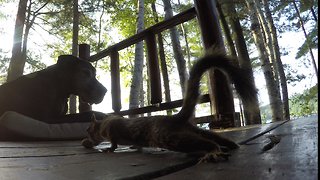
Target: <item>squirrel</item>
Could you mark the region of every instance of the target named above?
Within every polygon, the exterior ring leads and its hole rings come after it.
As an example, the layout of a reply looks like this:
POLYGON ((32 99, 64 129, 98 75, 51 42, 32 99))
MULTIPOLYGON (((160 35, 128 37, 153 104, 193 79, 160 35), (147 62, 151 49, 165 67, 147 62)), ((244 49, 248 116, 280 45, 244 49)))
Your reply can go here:
POLYGON ((111 147, 105 150, 112 153, 117 147, 117 145, 133 145, 136 147, 156 147, 184 153, 201 155, 204 161, 210 160, 217 161, 221 159, 228 159, 229 154, 228 151, 239 148, 238 144, 214 132, 200 128, 189 122, 193 117, 199 95, 200 81, 203 74, 211 68, 216 68, 224 72, 229 76, 242 100, 249 104, 253 101, 257 92, 254 85, 247 77, 248 70, 239 67, 234 59, 225 55, 224 52, 217 49, 213 49, 207 53, 195 63, 190 71, 190 76, 187 83, 186 95, 183 101, 182 109, 177 114, 171 115, 163 115, 147 117, 127 118, 114 115, 110 115, 98 122, 93 115, 92 122, 87 130, 88 134, 88 138, 83 139, 82 145, 88 148, 95 146, 106 140, 111 142, 111 147))

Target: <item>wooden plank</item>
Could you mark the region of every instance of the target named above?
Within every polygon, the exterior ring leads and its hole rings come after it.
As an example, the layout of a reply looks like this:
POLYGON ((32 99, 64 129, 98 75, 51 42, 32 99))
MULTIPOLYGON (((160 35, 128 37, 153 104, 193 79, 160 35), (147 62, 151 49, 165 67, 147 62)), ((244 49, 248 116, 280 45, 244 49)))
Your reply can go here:
POLYGON ((302 179, 307 180, 315 180, 318 176, 318 116, 314 116, 312 117, 289 121, 289 122, 279 127, 267 134, 251 142, 251 145, 245 145, 233 153, 232 157, 226 163, 203 163, 169 175, 158 178, 159 180, 164 179, 186 179, 204 179, 246 179, 250 180, 261 179, 272 180, 276 179, 287 180, 298 180, 302 179), (268 151, 264 152, 260 151, 268 141, 267 135, 275 135, 281 138, 280 143, 276 145, 268 151))
POLYGON ((156 24, 144 30, 139 33, 132 36, 118 43, 113 45, 102 51, 90 57, 89 61, 96 61, 107 56, 111 53, 111 51, 115 49, 115 50, 119 51, 140 41, 144 40, 146 34, 151 33, 156 34, 161 32, 165 30, 192 19, 196 16, 195 10, 194 8, 190 8, 190 9, 176 15, 169 19, 156 24))
POLYGON ((96 151, 92 150, 85 149, 85 148, 81 146, 71 147, 59 147, 55 146, 57 147, 42 147, 32 148, 28 147, 10 148, 1 148, 0 153, 0 159, 15 158, 19 158, 40 157, 47 157, 62 156, 66 156, 84 154, 97 153, 96 151))
POLYGON ((193 162, 194 164, 194 160, 185 156, 184 154, 165 151, 161 151, 152 149, 144 152, 145 153, 135 152, 98 153, 92 154, 81 154, 69 156, 34 157, 24 158, 11 158, 1 159, 0 164, 0 170, 1 178, 8 179, 23 179, 28 180, 45 178, 46 179, 113 179, 132 178, 151 179, 149 178, 159 176, 159 174, 167 173, 173 170, 178 170, 193 162))
MULTIPOLYGON (((233 153, 228 162, 199 164, 194 166, 195 160, 181 153, 177 153, 153 148, 145 148, 142 152, 138 152, 127 147, 123 146, 114 153, 103 153, 96 150, 89 150, 82 147, 78 141, 26 142, 0 142, 0 154, 4 155, 0 159, 0 174, 2 179, 71 179, 115 179, 132 178, 149 179, 164 176, 157 179, 253 179, 316 179, 318 158, 318 134, 318 123, 317 116, 312 118, 291 121, 275 129, 271 133, 281 137, 280 143, 270 150, 263 153, 260 151, 264 145, 267 138, 263 136, 252 141, 250 145, 245 145, 233 153)), ((256 125, 228 130, 222 130, 219 132, 236 141, 242 141, 258 133, 279 124, 256 125)), ((110 145, 105 143, 97 148, 103 148, 110 145)))
POLYGON ((32 148, 43 147, 63 147, 76 146, 80 145, 79 142, 80 141, 39 141, 35 142, 31 141, 25 141, 21 142, 15 141, 5 141, 1 142, 0 140, 0 151, 2 147, 3 148, 10 148, 8 147, 14 148, 18 148, 22 147, 23 148, 28 147, 32 148))

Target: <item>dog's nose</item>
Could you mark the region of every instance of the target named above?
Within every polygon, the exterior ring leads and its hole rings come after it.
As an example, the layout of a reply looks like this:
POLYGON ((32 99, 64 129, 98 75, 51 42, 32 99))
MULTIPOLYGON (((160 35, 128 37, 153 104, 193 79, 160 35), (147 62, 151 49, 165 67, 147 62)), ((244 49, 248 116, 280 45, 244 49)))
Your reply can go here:
POLYGON ((105 94, 106 94, 107 90, 108 92, 107 88, 105 88, 102 84, 102 93, 105 94))

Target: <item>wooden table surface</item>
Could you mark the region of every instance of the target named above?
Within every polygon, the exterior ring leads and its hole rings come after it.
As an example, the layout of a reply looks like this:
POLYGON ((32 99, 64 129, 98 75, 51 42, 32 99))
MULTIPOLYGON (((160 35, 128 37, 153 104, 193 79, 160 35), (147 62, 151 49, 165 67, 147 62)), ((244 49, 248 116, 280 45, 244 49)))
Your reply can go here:
MULTIPOLYGON (((258 179, 305 180, 314 180, 318 179, 318 115, 292 120, 283 124, 281 122, 264 125, 258 125, 231 129, 220 132, 238 143, 271 128, 276 127, 273 131, 268 132, 244 145, 238 150, 234 151, 228 161, 216 163, 208 163, 196 164, 197 160, 180 153, 151 148, 146 148, 141 152, 122 146, 114 153, 103 153, 98 150, 91 150, 83 148, 80 144, 80 141, 53 141, 31 142, 0 142, 0 180, 36 180, 40 179, 53 180, 75 179, 79 180, 86 179, 150 179, 154 178, 166 180, 167 179, 199 180, 206 179, 241 179, 254 180, 258 179), (263 152, 262 148, 270 142, 269 136, 276 137, 281 141, 270 150, 263 152)), ((101 146, 107 146, 110 144, 106 143, 101 146)))

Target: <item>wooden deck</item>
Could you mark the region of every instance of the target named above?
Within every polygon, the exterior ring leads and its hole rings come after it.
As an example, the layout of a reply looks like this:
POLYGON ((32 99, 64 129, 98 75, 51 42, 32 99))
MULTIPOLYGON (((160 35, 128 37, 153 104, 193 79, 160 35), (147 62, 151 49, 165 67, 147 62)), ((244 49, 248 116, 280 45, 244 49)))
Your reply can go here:
MULTIPOLYGON (((122 147, 115 153, 102 153, 97 150, 89 150, 82 147, 79 141, 24 142, 0 142, 0 180, 25 180, 44 179, 48 180, 81 179, 150 179, 154 178, 166 180, 167 179, 182 179, 186 180, 196 179, 200 180, 205 179, 254 179, 309 180, 313 180, 318 179, 318 116, 313 116, 290 121, 259 137, 249 142, 238 150, 232 153, 232 156, 227 162, 195 164, 196 160, 182 154, 158 149, 144 149, 143 152, 137 152, 126 147, 122 147), (262 152, 262 148, 271 141, 267 137, 271 135, 281 141, 268 151, 262 152)), ((236 129, 220 132, 238 142, 245 140, 268 129, 279 125, 280 123, 273 124, 261 125, 236 129)))

